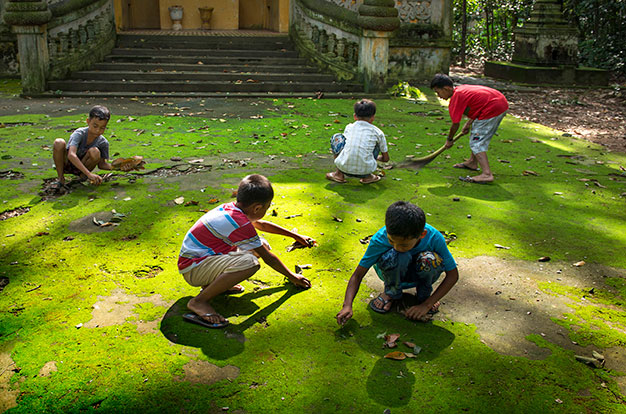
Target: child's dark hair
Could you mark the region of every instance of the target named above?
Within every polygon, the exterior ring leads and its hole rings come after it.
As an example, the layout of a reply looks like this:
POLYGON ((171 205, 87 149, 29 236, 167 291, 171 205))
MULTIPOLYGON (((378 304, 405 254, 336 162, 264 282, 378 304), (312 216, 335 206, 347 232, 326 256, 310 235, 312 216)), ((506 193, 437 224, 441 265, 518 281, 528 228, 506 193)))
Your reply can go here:
POLYGON ((366 119, 370 118, 375 115, 376 111, 376 104, 372 100, 366 99, 362 99, 354 104, 354 113, 358 118, 362 119, 366 119))
POLYGON ((97 105, 90 110, 89 115, 89 119, 98 118, 96 119, 102 120, 106 120, 106 121, 110 120, 110 111, 105 106, 97 105))
POLYGON ((406 238, 418 238, 422 233, 426 224, 425 214, 421 208, 411 203, 403 201, 397 201, 388 207, 385 217, 386 230, 388 235, 406 238))
POLYGON ((447 75, 439 73, 435 75, 435 76, 431 82, 430 87, 432 89, 438 88, 442 88, 448 86, 454 87, 454 84, 451 78, 447 75))
POLYGON ((270 181, 265 176, 257 174, 251 174, 242 179, 238 187, 237 194, 237 203, 244 207, 257 203, 265 204, 269 202, 273 199, 274 195, 273 189, 270 181))

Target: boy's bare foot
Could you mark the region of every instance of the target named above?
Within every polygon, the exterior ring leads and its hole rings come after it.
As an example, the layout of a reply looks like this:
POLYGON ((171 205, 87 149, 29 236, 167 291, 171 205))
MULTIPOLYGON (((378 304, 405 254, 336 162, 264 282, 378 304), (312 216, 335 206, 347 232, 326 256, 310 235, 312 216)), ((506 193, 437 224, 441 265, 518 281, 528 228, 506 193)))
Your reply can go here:
POLYGON ((465 163, 458 163, 454 165, 453 164, 453 168, 466 169, 474 171, 478 171, 478 170, 477 166, 472 166, 468 165, 465 163))
POLYGON ((485 174, 481 174, 473 177, 469 176, 463 177, 459 177, 460 180, 466 182, 470 183, 483 184, 490 183, 494 181, 493 175, 489 176, 483 175, 485 174))
POLYGON ((378 297, 372 300, 369 305, 371 309, 379 313, 386 313, 390 310, 393 303, 392 298, 384 293, 381 293, 378 297))
POLYGON ((380 181, 381 177, 377 175, 371 174, 367 177, 363 178, 359 180, 362 184, 368 184, 380 181))
POLYGON ((333 181, 339 183, 345 183, 347 182, 342 173, 340 176, 337 172, 330 172, 326 174, 326 178, 331 181, 333 181))
POLYGON ((188 309, 195 313, 204 320, 212 324, 220 324, 228 321, 224 317, 217 313, 214 308, 205 302, 196 301, 193 297, 187 304, 188 309))

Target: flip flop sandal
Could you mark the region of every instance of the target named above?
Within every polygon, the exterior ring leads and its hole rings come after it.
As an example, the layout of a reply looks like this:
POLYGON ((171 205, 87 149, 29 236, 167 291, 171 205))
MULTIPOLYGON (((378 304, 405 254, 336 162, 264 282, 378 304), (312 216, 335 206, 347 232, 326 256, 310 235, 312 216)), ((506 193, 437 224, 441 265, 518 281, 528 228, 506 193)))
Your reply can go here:
POLYGON ((225 291, 224 294, 239 294, 244 292, 245 291, 245 287, 239 284, 236 284, 231 288, 225 291))
POLYGON ((391 310, 391 306, 389 309, 385 309, 385 307, 388 303, 392 302, 392 299, 386 300, 380 295, 376 298, 369 302, 369 307, 374 311, 382 314, 387 313, 391 310), (380 300, 383 304, 384 305, 380 308, 376 307, 374 304, 376 300, 380 300))
POLYGON ((333 181, 339 183, 346 183, 347 181, 346 179, 342 180, 338 179, 334 173, 330 172, 326 174, 326 178, 331 181, 333 181))
POLYGON ((371 184, 377 182, 381 180, 381 176, 375 175, 374 176, 375 178, 370 181, 363 181, 363 179, 358 180, 363 184, 371 184))
POLYGON ((214 316, 219 314, 211 313, 207 313, 201 316, 194 313, 188 313, 183 315, 183 319, 188 322, 198 324, 205 327, 210 328, 216 329, 223 328, 229 325, 229 321, 226 319, 222 322, 214 323, 208 322, 204 317, 214 316))
POLYGON ((472 168, 462 163, 458 163, 453 166, 453 168, 464 169, 470 170, 473 171, 478 171, 478 168, 472 168))

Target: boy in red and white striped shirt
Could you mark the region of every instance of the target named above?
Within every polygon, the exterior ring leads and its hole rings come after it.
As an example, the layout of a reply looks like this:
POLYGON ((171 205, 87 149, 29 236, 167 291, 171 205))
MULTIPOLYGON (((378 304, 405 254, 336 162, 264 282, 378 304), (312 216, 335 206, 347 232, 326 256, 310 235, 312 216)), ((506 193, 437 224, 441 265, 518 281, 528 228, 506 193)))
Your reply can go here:
POLYGON ((192 312, 183 316, 186 320, 212 328, 221 328, 228 325, 229 321, 216 312, 210 304, 211 300, 224 291, 240 292, 244 289, 239 283, 255 274, 260 268, 257 256, 275 270, 285 276, 298 287, 307 288, 311 286, 310 281, 301 275, 291 272, 269 248, 257 234, 257 230, 291 237, 303 246, 311 246, 315 240, 290 231, 273 223, 262 220, 271 204, 274 194, 270 181, 264 175, 248 175, 240 182, 237 193, 237 201, 224 204, 210 211, 200 218, 185 235, 178 260, 179 271, 190 285, 203 287, 201 293, 190 300, 187 306, 192 312))

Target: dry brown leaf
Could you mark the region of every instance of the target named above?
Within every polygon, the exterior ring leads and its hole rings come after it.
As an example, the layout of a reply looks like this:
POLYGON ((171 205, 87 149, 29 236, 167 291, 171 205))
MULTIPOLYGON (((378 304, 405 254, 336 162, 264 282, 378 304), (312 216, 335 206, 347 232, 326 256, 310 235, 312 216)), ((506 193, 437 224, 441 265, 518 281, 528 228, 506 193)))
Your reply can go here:
POLYGON ((584 261, 580 261, 575 263, 574 262, 573 266, 578 267, 584 266, 587 263, 584 261))
POLYGON ((180 205, 184 203, 185 198, 181 196, 181 197, 176 198, 173 200, 175 204, 180 205))
POLYGON ((522 174, 525 176, 530 176, 530 175, 534 176, 538 176, 539 175, 535 172, 531 170, 524 170, 522 174))
POLYGON ((395 351, 387 354, 383 357, 385 358, 397 360, 402 360, 406 359, 407 355, 403 352, 399 351, 395 351))
POLYGON ((404 342, 403 343, 403 344, 412 349, 416 346, 415 344, 411 342, 406 341, 404 342))
POLYGON ((116 170, 128 171, 135 170, 145 169, 144 165, 146 164, 142 156, 134 156, 129 158, 119 158, 111 162, 112 168, 116 170))

